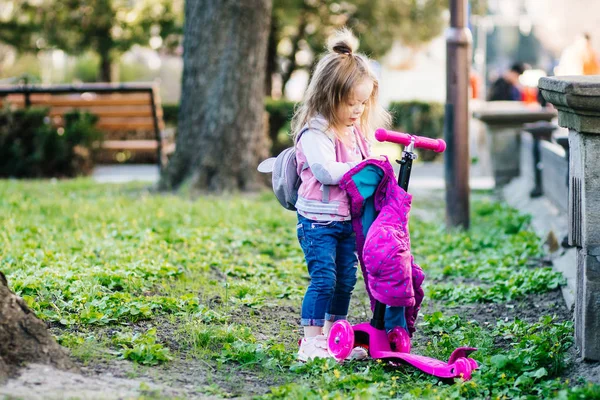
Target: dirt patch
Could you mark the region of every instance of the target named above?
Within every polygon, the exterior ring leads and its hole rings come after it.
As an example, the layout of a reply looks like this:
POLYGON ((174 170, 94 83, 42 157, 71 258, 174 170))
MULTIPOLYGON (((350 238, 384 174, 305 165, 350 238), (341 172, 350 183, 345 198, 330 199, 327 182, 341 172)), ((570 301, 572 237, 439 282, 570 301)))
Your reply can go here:
POLYGON ((572 320, 572 313, 567 309, 560 289, 558 289, 542 294, 531 294, 517 300, 509 301, 505 303, 480 303, 449 306, 441 302, 429 301, 427 305, 422 311, 429 313, 438 311, 442 311, 446 316, 457 315, 466 320, 475 320, 483 326, 495 325, 498 320, 509 321, 517 319, 530 323, 538 321, 541 315, 546 315, 555 316, 558 321, 563 321, 572 320))
MULTIPOLYGON (((97 376, 111 376, 121 379, 131 379, 154 383, 157 387, 153 389, 161 398, 176 396, 193 399, 232 397, 239 398, 249 398, 267 393, 270 387, 287 383, 280 374, 270 375, 259 368, 242 367, 233 363, 222 364, 212 358, 200 359, 195 357, 179 341, 179 329, 186 321, 170 321, 166 318, 159 318, 155 321, 137 323, 132 329, 143 331, 155 326, 159 341, 171 350, 174 359, 165 365, 149 367, 141 366, 125 360, 117 361, 113 359, 98 360, 80 365, 84 375, 90 378, 97 376), (166 390, 163 388, 177 388, 176 392, 166 390)), ((227 313, 230 317, 228 323, 249 327, 254 337, 260 342, 277 337, 290 347, 297 338, 289 315, 295 310, 291 307, 265 307, 258 309, 243 306, 227 313)), ((110 329, 104 333, 110 336, 110 329)))
MULTIPOLYGON (((81 374, 63 371, 47 365, 33 364, 22 370, 17 378, 9 381, 5 386, 0 387, 0 396, 4 398, 23 398, 35 400, 40 399, 61 399, 73 397, 80 399, 122 399, 137 398, 141 396, 161 398, 166 397, 186 397, 189 392, 182 388, 165 386, 142 378, 130 379, 117 376, 108 371, 90 374, 81 374)), ((209 396, 201 396, 205 399, 212 398, 209 396)))
POLYGON ((300 303, 297 307, 291 306, 264 306, 258 309, 254 309, 249 307, 241 307, 230 312, 230 323, 249 327, 257 340, 264 340, 275 337, 288 347, 295 345, 303 332, 300 326, 300 303))
POLYGON ((199 399, 231 397, 242 398, 248 398, 266 393, 270 386, 283 383, 268 377, 259 371, 230 365, 220 365, 210 360, 188 359, 184 357, 179 357, 166 365, 154 367, 147 367, 139 366, 128 361, 91 363, 86 367, 82 367, 83 374, 86 379, 94 379, 99 376, 109 381, 114 378, 116 382, 126 382, 130 385, 139 384, 145 391, 154 393, 159 398, 179 397, 189 399, 199 399), (147 390, 144 385, 152 385, 147 390))
POLYGON ((577 354, 576 349, 572 348, 569 354, 572 360, 575 360, 572 363, 563 375, 564 378, 569 379, 571 385, 576 385, 585 384, 585 382, 591 382, 596 384, 600 384, 600 362, 587 362, 580 359, 577 354))

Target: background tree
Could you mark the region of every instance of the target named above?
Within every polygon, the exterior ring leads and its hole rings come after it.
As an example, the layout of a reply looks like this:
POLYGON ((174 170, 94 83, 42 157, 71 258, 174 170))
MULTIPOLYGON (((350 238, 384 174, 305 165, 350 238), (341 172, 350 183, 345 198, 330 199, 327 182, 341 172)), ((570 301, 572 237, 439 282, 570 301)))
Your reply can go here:
POLYGON ((88 51, 96 53, 100 57, 99 80, 108 82, 112 81, 111 64, 123 53, 136 44, 156 48, 173 49, 179 44, 182 24, 182 0, 133 0, 14 0, 3 2, 6 11, 0 14, 0 41, 15 47, 19 52, 36 52, 56 48, 71 54, 78 54, 88 51))
POLYGON ((277 51, 270 51, 269 55, 267 77, 280 73, 283 90, 294 71, 301 68, 310 69, 314 62, 314 58, 304 63, 299 63, 299 51, 307 51, 313 55, 323 53, 326 39, 334 30, 344 26, 349 26, 360 39, 360 51, 374 58, 382 57, 397 40, 404 45, 413 49, 417 49, 441 33, 444 26, 442 14, 447 4, 442 0, 354 0, 350 1, 330 0, 274 0, 273 6, 271 36, 273 41, 278 45, 273 46, 277 51))
POLYGON ((260 160, 267 155, 267 143, 264 125, 264 89, 266 58, 271 10, 271 0, 188 0, 185 5, 184 48, 184 64, 176 146, 176 150, 162 176, 160 186, 164 189, 175 189, 190 177, 193 188, 215 192, 254 189, 260 181, 256 168, 260 160))

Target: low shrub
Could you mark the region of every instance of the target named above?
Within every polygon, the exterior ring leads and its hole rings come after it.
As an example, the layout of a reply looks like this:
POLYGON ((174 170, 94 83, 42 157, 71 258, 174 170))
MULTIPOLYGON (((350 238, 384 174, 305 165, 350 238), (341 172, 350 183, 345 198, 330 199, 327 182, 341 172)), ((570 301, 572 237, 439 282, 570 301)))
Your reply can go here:
MULTIPOLYGON (((290 124, 296 103, 292 101, 282 99, 278 100, 270 98, 265 98, 265 109, 268 114, 268 135, 271 142, 270 154, 276 155, 284 149, 292 145, 292 141, 289 135, 290 129, 290 124)), ((179 104, 163 104, 163 118, 166 124, 172 126, 177 126, 178 120, 179 104)))
POLYGON ((269 137, 271 141, 271 154, 277 154, 286 148, 292 146, 293 143, 289 134, 291 130, 290 125, 296 103, 288 100, 275 100, 268 97, 265 102, 265 107, 268 114, 269 125, 268 130, 269 137))
POLYGON ((163 119, 166 125, 173 126, 177 126, 178 120, 179 105, 177 104, 164 104, 162 105, 163 113, 163 119))
POLYGON ((12 110, 8 107, 2 107, 0 111, 0 177, 29 178, 56 177, 70 177, 89 173, 93 166, 94 143, 98 142, 101 138, 101 134, 95 127, 98 118, 92 114, 73 111, 64 115, 64 127, 56 128, 50 122, 47 108, 33 108, 12 110))
MULTIPOLYGON (((394 129, 413 134, 434 138, 440 138, 443 136, 444 118, 444 108, 442 104, 433 102, 409 101, 404 102, 392 102, 389 106, 389 111, 392 115, 394 129)), ((429 151, 422 151, 417 149, 418 157, 425 161, 431 161, 437 158, 440 154, 429 151)))
MULTIPOLYGON (((431 138, 439 138, 443 137, 444 115, 444 106, 440 103, 416 101, 408 101, 404 102, 390 102, 389 110, 393 118, 393 129, 431 138)), ((290 123, 297 103, 290 100, 265 98, 265 109, 268 114, 268 135, 272 143, 270 153, 275 155, 293 144, 290 135, 290 123)), ((178 116, 179 104, 164 104, 163 109, 163 117, 166 124, 176 126, 178 116)), ((426 161, 430 161, 438 157, 438 153, 417 150, 420 158, 426 161)))

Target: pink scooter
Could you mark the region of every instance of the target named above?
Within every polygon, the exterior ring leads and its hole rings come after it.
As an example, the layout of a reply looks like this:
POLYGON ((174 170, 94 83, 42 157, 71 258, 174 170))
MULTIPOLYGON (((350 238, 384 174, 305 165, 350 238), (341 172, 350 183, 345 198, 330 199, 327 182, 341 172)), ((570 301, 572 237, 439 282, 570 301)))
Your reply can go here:
MULTIPOLYGON (((478 363, 467 355, 478 349, 470 347, 461 347, 454 350, 447 363, 439 360, 410 353, 411 347, 410 335, 403 327, 396 327, 388 334, 384 327, 385 305, 376 300, 373 317, 369 323, 362 323, 352 326, 347 320, 341 320, 334 323, 330 331, 328 341, 328 349, 331 355, 340 362, 349 357, 354 347, 360 346, 366 348, 372 358, 384 360, 393 363, 409 364, 428 374, 441 378, 447 379, 460 377, 464 380, 470 380, 472 371, 478 368, 478 363)), ((399 164, 401 165, 398 180, 398 185, 407 191, 413 160, 417 158, 413 152, 415 148, 422 148, 440 152, 445 150, 446 144, 443 140, 416 136, 404 133, 390 131, 383 129, 378 129, 375 134, 376 140, 397 143, 406 146, 399 164)))

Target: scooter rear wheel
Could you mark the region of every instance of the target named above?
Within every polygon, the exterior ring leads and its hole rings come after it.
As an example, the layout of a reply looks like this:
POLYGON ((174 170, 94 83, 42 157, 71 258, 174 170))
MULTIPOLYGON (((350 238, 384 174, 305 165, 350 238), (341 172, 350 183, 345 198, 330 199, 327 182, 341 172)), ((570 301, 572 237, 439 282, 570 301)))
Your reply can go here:
POLYGON ((339 320, 333 324, 329 333, 328 343, 328 352, 338 361, 342 361, 349 357, 354 347, 354 332, 351 324, 345 320, 339 320))
POLYGON ((397 352, 406 353, 410 353, 411 347, 411 342, 410 337, 406 330, 401 327, 397 326, 390 331, 388 335, 388 339, 393 350, 397 352))

